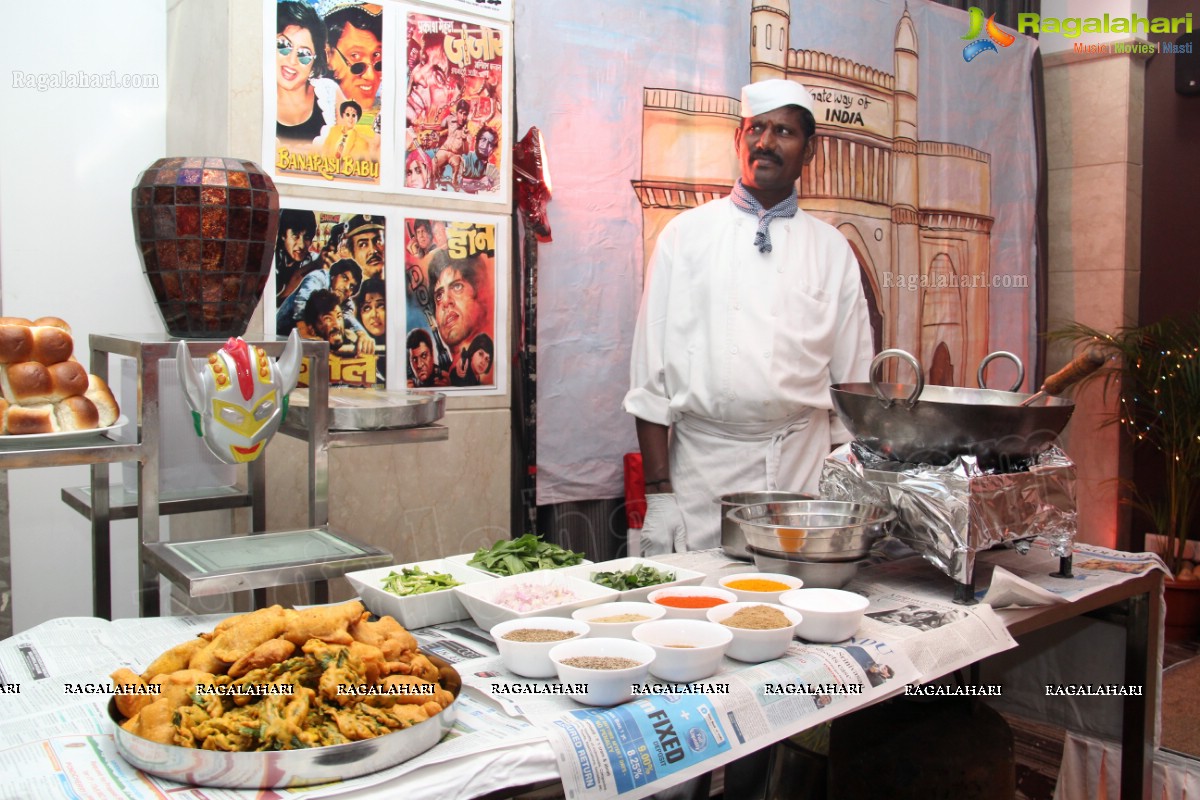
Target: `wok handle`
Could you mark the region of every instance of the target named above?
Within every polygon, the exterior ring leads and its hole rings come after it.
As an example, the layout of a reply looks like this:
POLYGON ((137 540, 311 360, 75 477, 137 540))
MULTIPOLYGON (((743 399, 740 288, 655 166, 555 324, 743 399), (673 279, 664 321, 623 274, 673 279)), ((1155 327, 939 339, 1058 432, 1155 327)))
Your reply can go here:
POLYGON ((886 408, 897 402, 902 403, 905 407, 910 408, 915 404, 923 391, 925 382, 922 368, 917 359, 909 353, 901 349, 889 349, 881 351, 872 361, 869 370, 870 381, 873 391, 886 408), (915 373, 916 379, 914 390, 908 398, 891 398, 885 395, 880 386, 879 380, 882 369, 882 363, 889 358, 893 357, 902 359, 911 366, 915 373))
POLYGON ((1018 372, 1016 380, 1008 391, 1013 392, 1017 391, 1023 382, 1025 374, 1024 366, 1020 358, 1014 353, 1007 351, 996 351, 987 355, 981 362, 978 368, 977 375, 977 386, 982 389, 986 388, 985 377, 985 369, 990 362, 998 358, 1005 358, 1012 361, 1016 365, 1018 372))
POLYGON ((1094 372, 1104 365, 1106 357, 1099 349, 1089 348, 1070 362, 1064 367, 1052 375, 1046 378, 1041 387, 1041 391, 1052 396, 1060 394, 1070 386, 1094 372))

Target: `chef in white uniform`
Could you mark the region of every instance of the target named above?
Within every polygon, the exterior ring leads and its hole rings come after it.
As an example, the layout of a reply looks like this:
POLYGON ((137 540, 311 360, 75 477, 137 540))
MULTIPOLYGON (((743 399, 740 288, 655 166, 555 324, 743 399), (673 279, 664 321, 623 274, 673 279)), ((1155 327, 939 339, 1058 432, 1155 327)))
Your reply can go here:
POLYGON ((772 78, 742 88, 742 125, 734 136, 741 176, 730 195, 677 215, 659 235, 646 278, 631 359, 631 385, 622 405, 636 420, 647 493, 647 512, 641 533, 644 555, 717 547, 720 540, 720 496, 731 492, 769 490, 816 492, 823 459, 835 445, 851 438, 831 409, 830 384, 865 381, 873 353, 871 329, 857 262, 843 234, 797 208, 796 182, 815 153, 811 94, 798 82, 772 78))

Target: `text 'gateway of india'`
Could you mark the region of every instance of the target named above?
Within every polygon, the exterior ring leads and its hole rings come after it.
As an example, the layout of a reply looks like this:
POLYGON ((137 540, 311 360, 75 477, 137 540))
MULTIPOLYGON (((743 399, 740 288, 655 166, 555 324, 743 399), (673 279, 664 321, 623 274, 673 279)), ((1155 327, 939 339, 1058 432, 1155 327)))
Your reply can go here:
MULTIPOLYGON (((783 77, 803 83, 813 94, 819 135, 815 159, 805 170, 799 186, 802 208, 844 233, 861 264, 878 347, 900 347, 918 356, 932 383, 961 385, 988 352, 988 291, 972 287, 990 286, 990 155, 963 145, 919 140, 917 127, 919 42, 913 21, 906 8, 895 26, 893 75, 827 53, 789 49, 789 0, 752 0, 750 53, 751 81, 783 77)), ((738 99, 669 89, 646 88, 643 97, 642 177, 632 183, 643 207, 643 247, 647 262, 660 229, 677 213, 728 194, 737 171, 732 142, 741 117, 738 99)))

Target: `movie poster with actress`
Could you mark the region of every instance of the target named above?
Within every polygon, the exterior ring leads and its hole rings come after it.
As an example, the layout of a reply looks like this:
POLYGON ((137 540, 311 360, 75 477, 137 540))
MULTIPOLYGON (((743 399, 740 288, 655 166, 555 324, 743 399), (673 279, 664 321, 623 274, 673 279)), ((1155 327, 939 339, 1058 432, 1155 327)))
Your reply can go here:
POLYGON ((392 75, 384 76, 384 52, 393 37, 389 30, 394 6, 343 0, 264 0, 264 24, 268 40, 264 53, 263 164, 272 164, 276 182, 372 190, 386 190, 391 169, 392 134, 388 124, 391 111, 385 98, 392 96, 392 75))
POLYGON ((467 394, 504 393, 507 380, 506 269, 502 263, 507 235, 506 219, 477 216, 453 218, 439 211, 436 218, 406 214, 402 221, 404 237, 405 342, 406 384, 410 389, 432 389, 467 394))
MULTIPOLYGON (((267 325, 267 333, 285 338, 295 328, 303 338, 328 341, 330 349, 330 385, 386 389, 389 328, 387 323, 386 240, 389 219, 376 208, 350 204, 342 205, 296 198, 282 200, 273 274, 274 313, 267 325)), ((301 385, 307 385, 307 361, 301 374, 301 385)), ((395 386, 403 387, 403 378, 395 386)))
POLYGON ((406 89, 404 95, 403 194, 454 196, 465 199, 508 204, 510 194, 509 167, 510 133, 506 115, 510 107, 506 83, 510 30, 503 26, 406 10, 405 17, 406 89))

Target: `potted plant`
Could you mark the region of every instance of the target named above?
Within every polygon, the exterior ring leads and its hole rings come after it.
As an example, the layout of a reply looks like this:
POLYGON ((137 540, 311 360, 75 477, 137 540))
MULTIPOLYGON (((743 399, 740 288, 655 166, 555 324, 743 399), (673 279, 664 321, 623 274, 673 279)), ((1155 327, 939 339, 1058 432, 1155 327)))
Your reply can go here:
MULTIPOLYGON (((1159 553, 1175 577, 1175 584, 1184 586, 1200 611, 1200 582, 1195 565, 1187 557, 1189 536, 1196 528, 1200 506, 1200 311, 1136 327, 1124 327, 1110 334, 1081 324, 1071 324, 1053 334, 1054 338, 1090 343, 1117 357, 1093 377, 1103 378, 1106 392, 1114 386, 1118 393, 1117 415, 1108 422, 1120 425, 1138 449, 1148 448, 1157 453, 1163 466, 1164 482, 1143 486, 1129 480, 1129 502, 1151 520, 1163 540, 1159 553)), ((1185 604, 1182 598, 1174 604, 1177 611, 1185 604)))

